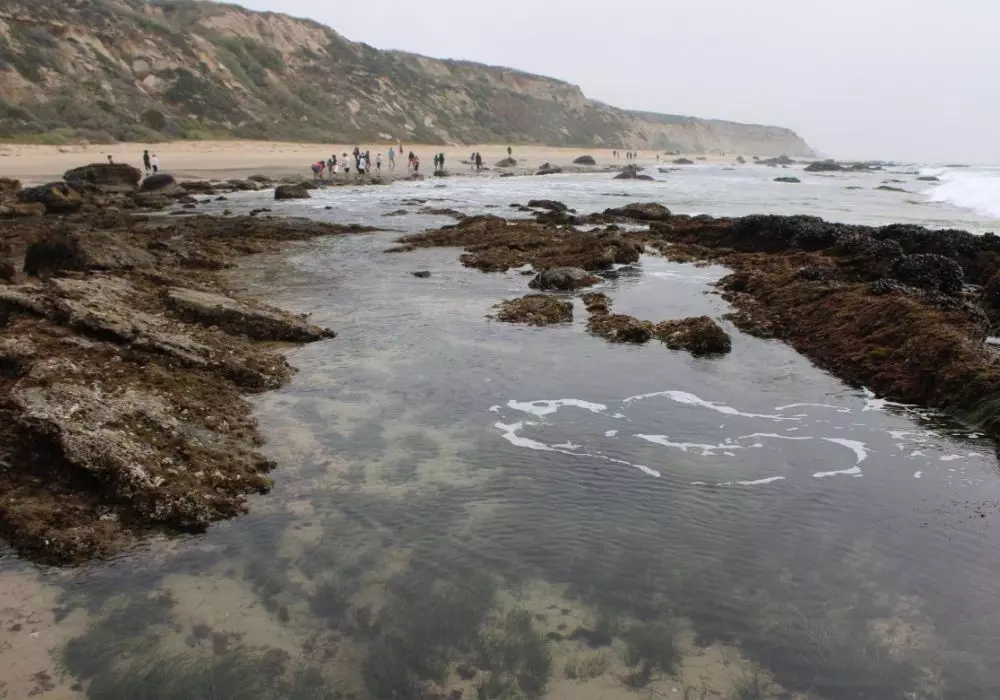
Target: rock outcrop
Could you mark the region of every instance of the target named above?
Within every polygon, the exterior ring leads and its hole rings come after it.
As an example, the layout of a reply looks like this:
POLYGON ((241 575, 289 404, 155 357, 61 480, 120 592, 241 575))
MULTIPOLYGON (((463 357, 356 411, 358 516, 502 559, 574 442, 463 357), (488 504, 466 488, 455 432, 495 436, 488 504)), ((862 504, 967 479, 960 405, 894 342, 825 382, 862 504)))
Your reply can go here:
POLYGON ((547 290, 572 291, 591 286, 600 282, 601 278, 582 269, 573 267, 560 267, 541 271, 529 284, 532 289, 547 290))
POLYGON ((273 197, 277 200, 304 199, 311 198, 308 187, 302 184, 285 184, 277 186, 273 197))
POLYGON ((597 163, 594 157, 589 155, 585 155, 574 159, 573 163, 577 165, 596 166, 597 163))
POLYGON ((504 322, 541 326, 572 322, 573 317, 573 304, 550 295, 534 294, 502 302, 498 305, 497 320, 504 322))
POLYGON ((141 172, 133 166, 126 164, 97 163, 75 168, 64 173, 63 177, 66 182, 74 183, 89 184, 104 192, 130 193, 135 191, 141 177, 141 172))

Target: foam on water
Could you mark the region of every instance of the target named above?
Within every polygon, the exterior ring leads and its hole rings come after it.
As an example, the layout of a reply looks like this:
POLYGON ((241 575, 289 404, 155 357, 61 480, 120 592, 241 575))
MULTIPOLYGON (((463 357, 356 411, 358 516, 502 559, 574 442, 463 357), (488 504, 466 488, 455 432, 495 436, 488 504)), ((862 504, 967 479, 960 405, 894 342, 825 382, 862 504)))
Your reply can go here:
POLYGON ((621 402, 626 405, 634 402, 647 400, 653 398, 664 397, 681 404, 706 408, 727 415, 751 418, 759 418, 777 421, 797 421, 799 417, 790 417, 772 414, 745 413, 722 403, 706 401, 695 395, 682 391, 664 391, 628 397, 621 402))
POLYGON ((607 410, 607 406, 601 404, 575 399, 558 399, 554 400, 543 400, 528 402, 520 402, 513 399, 506 404, 510 408, 534 415, 539 417, 543 417, 557 412, 561 407, 568 406, 579 408, 595 413, 601 413, 607 410))
POLYGON ((970 169, 961 171, 922 171, 923 174, 935 175, 942 181, 926 193, 928 201, 948 204, 973 211, 984 216, 1000 219, 1000 171, 993 169, 970 169))

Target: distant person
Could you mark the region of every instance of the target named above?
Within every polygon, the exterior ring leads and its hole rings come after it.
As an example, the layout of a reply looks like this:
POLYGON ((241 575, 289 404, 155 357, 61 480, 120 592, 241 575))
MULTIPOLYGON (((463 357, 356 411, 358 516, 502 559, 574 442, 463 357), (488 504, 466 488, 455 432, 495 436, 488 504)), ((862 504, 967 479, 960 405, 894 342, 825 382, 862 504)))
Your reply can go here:
POLYGON ((113 164, 113 159, 112 155, 108 154, 107 159, 109 164, 113 164))
POLYGON ((325 169, 325 165, 323 161, 317 161, 310 166, 314 176, 314 181, 320 179, 325 169))
POLYGON ((151 171, 151 167, 150 156, 148 149, 143 151, 143 161, 144 169, 147 174, 151 171))
POLYGON ((382 154, 378 153, 376 157, 376 172, 381 175, 382 163, 382 154))
POLYGON ((388 158, 389 166, 390 171, 394 171, 395 167, 395 151, 393 147, 390 147, 388 154, 388 158))
POLYGON ((510 146, 509 145, 507 149, 508 157, 512 157, 512 147, 510 146))
POLYGON ((440 169, 443 173, 444 172, 445 168, 445 155, 443 152, 439 154, 439 161, 440 169))
POLYGON ((327 168, 328 178, 332 178, 333 176, 336 163, 335 158, 332 154, 331 157, 327 161, 326 166, 327 168))
POLYGON ((415 160, 416 162, 416 157, 413 151, 410 151, 408 155, 408 170, 414 170, 415 160))
POLYGON ((345 177, 349 177, 351 170, 350 160, 347 153, 344 153, 342 157, 345 177))
POLYGON ((365 158, 363 154, 359 154, 357 157, 356 162, 358 174, 359 179, 364 178, 367 169, 366 166, 365 158))
POLYGON ((150 160, 152 171, 154 174, 158 173, 160 165, 158 157, 154 153, 150 160))
POLYGON ((419 159, 420 158, 415 155, 413 157, 413 170, 415 174, 419 174, 419 167, 420 163, 419 159))
POLYGON ((477 152, 475 155, 475 161, 476 173, 481 172, 482 166, 482 158, 481 154, 477 152))

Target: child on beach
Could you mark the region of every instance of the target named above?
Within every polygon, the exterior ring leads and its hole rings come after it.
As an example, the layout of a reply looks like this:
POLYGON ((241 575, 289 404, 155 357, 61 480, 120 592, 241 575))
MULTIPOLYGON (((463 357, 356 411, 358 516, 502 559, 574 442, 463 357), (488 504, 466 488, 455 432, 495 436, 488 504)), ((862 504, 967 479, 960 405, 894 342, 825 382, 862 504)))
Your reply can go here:
POLYGON ((150 160, 152 170, 154 174, 158 173, 159 167, 159 160, 157 156, 153 154, 150 160))

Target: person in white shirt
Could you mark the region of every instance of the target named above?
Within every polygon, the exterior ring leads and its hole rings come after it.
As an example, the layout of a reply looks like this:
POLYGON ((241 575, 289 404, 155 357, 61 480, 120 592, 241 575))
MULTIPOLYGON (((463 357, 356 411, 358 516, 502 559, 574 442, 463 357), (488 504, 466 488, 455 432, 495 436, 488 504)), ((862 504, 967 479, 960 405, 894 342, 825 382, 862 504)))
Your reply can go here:
POLYGON ((158 173, 160 163, 157 155, 153 154, 151 157, 150 162, 152 168, 153 174, 158 173))

